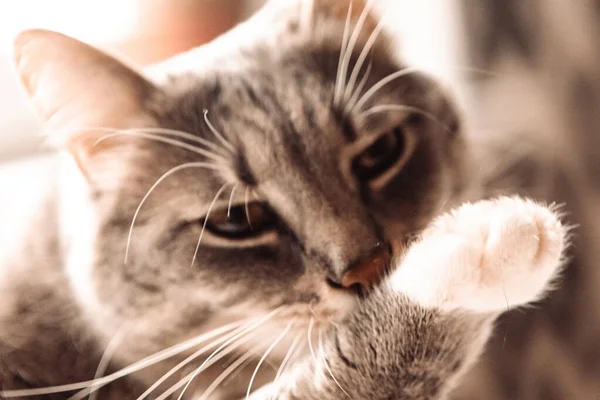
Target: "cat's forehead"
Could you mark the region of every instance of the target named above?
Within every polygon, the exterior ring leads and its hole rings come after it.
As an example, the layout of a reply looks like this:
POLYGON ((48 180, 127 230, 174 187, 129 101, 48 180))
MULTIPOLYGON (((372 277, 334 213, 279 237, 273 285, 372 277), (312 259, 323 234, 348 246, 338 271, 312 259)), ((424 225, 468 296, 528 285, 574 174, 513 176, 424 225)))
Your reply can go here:
POLYGON ((162 123, 179 124, 178 129, 191 130, 199 134, 209 133, 204 116, 204 110, 213 124, 226 131, 223 135, 232 135, 242 142, 246 139, 259 140, 258 133, 278 142, 278 137, 284 134, 291 134, 290 123, 305 123, 312 127, 327 120, 334 111, 332 107, 332 97, 335 81, 333 77, 329 76, 309 57, 293 52, 285 56, 270 56, 266 50, 258 50, 254 53, 240 56, 238 65, 196 71, 192 70, 183 74, 173 75, 165 85, 167 92, 173 94, 167 99, 166 106, 162 103, 163 113, 162 123))
MULTIPOLYGON (((262 176, 278 167, 285 166, 299 168, 320 159, 326 164, 328 156, 344 145, 345 140, 340 131, 340 123, 332 105, 332 86, 309 71, 303 72, 291 64, 257 63, 235 70, 221 70, 210 73, 181 75, 173 78, 170 84, 185 87, 169 100, 169 104, 159 115, 159 124, 165 127, 189 132, 221 145, 211 130, 212 127, 231 143, 234 151, 227 156, 236 165, 240 163, 262 176)), ((288 167, 279 172, 289 171, 288 167)))
MULTIPOLYGON (((278 49, 267 46, 258 46, 218 59, 213 63, 203 63, 197 66, 191 65, 187 72, 174 74, 164 85, 170 95, 166 109, 169 121, 181 124, 176 128, 197 131, 207 131, 203 114, 206 109, 210 118, 225 123, 235 137, 246 131, 239 139, 249 138, 251 132, 277 132, 276 137, 291 130, 283 129, 293 121, 308 125, 309 131, 304 135, 311 135, 319 124, 343 123, 355 119, 357 113, 343 109, 348 101, 358 101, 365 92, 383 78, 402 68, 389 57, 372 57, 361 61, 362 67, 355 71, 357 57, 349 59, 345 70, 341 71, 340 44, 302 40, 278 49), (336 92, 344 92, 340 104, 335 103, 336 92), (354 81, 350 88, 348 80, 354 81)), ((403 81, 390 82, 371 100, 376 100, 391 92, 402 93, 410 90, 397 90, 398 86, 414 87, 414 79, 408 75, 403 81)))

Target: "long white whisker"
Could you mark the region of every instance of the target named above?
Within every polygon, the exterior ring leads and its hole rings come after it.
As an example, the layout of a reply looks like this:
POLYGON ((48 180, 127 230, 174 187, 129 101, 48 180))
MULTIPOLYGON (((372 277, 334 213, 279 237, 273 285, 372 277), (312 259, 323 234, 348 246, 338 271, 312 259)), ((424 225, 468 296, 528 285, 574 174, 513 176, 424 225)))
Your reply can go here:
MULTIPOLYGON (((514 146, 508 151, 503 153, 501 156, 497 157, 493 161, 488 158, 485 160, 490 160, 491 162, 485 164, 485 168, 482 168, 479 173, 481 179, 486 183, 513 167, 520 161, 524 159, 527 155, 531 154, 532 149, 527 145, 521 144, 518 146, 514 146)), ((482 144, 480 147, 486 146, 482 144)))
POLYGON ((104 141, 117 136, 126 136, 137 137, 171 145, 201 155, 214 161, 223 161, 225 157, 204 149, 197 146, 190 145, 181 141, 163 137, 157 134, 153 134, 149 133, 132 131, 116 131, 116 132, 108 134, 96 140, 93 146, 95 146, 104 141))
POLYGON ((394 104, 386 104, 382 105, 374 106, 373 107, 361 113, 359 116, 360 119, 364 119, 373 114, 382 112, 395 111, 402 111, 407 113, 411 112, 419 114, 431 120, 445 130, 449 132, 451 131, 450 127, 444 124, 431 113, 416 107, 406 105, 394 104))
POLYGON ((164 400, 168 398, 172 395, 178 390, 182 388, 186 383, 190 381, 194 375, 195 371, 188 373, 184 378, 183 378, 163 393, 158 397, 154 400, 164 400))
MULTIPOLYGON (((319 364, 319 362, 316 356, 311 339, 312 333, 313 327, 314 329, 315 318, 311 316, 311 319, 309 323, 307 335, 307 340, 311 356, 316 368, 318 368, 319 364)), ((325 375, 323 371, 321 371, 323 381, 327 383, 328 385, 332 385, 325 379, 325 375)))
POLYGON ((326 356, 324 351, 322 335, 322 330, 319 330, 318 335, 319 347, 322 360, 323 358, 323 363, 326 369, 333 380, 340 389, 345 394, 350 398, 353 398, 348 393, 341 385, 335 377, 327 361, 326 356))
POLYGON ((194 379, 202 370, 206 364, 208 362, 213 358, 224 348, 242 336, 246 334, 264 323, 278 313, 282 308, 276 308, 258 321, 250 326, 250 327, 239 333, 232 338, 228 340, 224 343, 211 354, 193 373, 178 398, 178 400, 182 399, 184 394, 194 379))
POLYGON ((262 343, 261 345, 256 346, 248 351, 225 369, 211 384, 204 392, 201 397, 196 400, 204 400, 208 399, 211 394, 217 389, 219 385, 233 373, 237 368, 241 366, 247 361, 255 355, 256 351, 263 347, 262 343))
POLYGON ((357 109, 361 111, 363 107, 370 98, 386 85, 394 80, 412 73, 415 73, 421 71, 415 67, 408 67, 396 72, 389 75, 385 77, 371 87, 360 99, 357 103, 352 109, 357 109))
POLYGON ((228 204, 227 213, 227 218, 231 217, 230 216, 230 214, 232 203, 234 193, 238 185, 239 184, 234 184, 231 191, 229 200, 228 204))
MULTIPOLYGON (((361 69, 365 61, 368 54, 375 43, 384 25, 386 19, 384 16, 379 22, 369 37, 358 58, 352 71, 352 73, 343 96, 344 101, 347 101, 349 97, 353 91, 361 69)), ((388 12, 383 14, 387 16, 388 12)))
POLYGON ((344 109, 344 114, 347 115, 353 107, 364 88, 369 78, 372 67, 372 62, 370 62, 359 84, 354 92, 348 101, 344 109))
POLYGON ((338 66, 336 76, 336 80, 334 88, 334 105, 338 106, 341 100, 340 97, 341 91, 338 89, 344 84, 340 81, 342 73, 341 72, 343 61, 347 47, 349 38, 350 31, 349 31, 353 5, 352 0, 350 0, 343 35, 338 62, 338 66))
MULTIPOLYGON (((226 347, 220 352, 218 353, 203 366, 200 371, 201 372, 207 369, 213 365, 217 362, 231 354, 234 351, 252 339, 253 337, 251 334, 246 337, 226 347)), ((194 376, 195 371, 193 371, 180 380, 170 388, 160 395, 156 400, 163 400, 167 398, 187 384, 194 376)))
POLYGON ((225 183, 218 191, 209 206, 205 217, 201 231, 194 253, 190 267, 194 265, 200 246, 209 218, 211 212, 214 205, 223 192, 230 183, 225 183))
POLYGON ((224 149, 216 144, 210 141, 187 132, 171 129, 156 127, 150 128, 135 128, 124 130, 128 131, 164 134, 165 135, 169 135, 192 141, 210 148, 211 149, 222 154, 224 149))
POLYGON ((204 118, 205 122, 211 131, 215 136, 230 152, 235 153, 236 151, 234 146, 221 135, 218 131, 212 124, 208 118, 208 110, 204 109, 204 118))
POLYGON ((341 94, 343 95, 346 90, 343 86, 345 85, 348 69, 354 49, 361 33, 365 22, 371 9, 373 4, 373 0, 368 0, 359 17, 353 31, 346 49, 342 63, 340 82, 342 83, 341 88, 343 89, 341 94))
POLYGON ((135 400, 142 400, 146 398, 166 380, 178 371, 211 349, 219 345, 235 336, 246 329, 251 324, 249 323, 238 328, 224 336, 213 341, 209 344, 198 350, 179 363, 161 377, 142 394, 135 400))
POLYGON ((312 316, 308 327, 307 333, 307 337, 309 348, 310 353, 312 358, 315 363, 315 367, 316 366, 318 365, 318 361, 315 354, 312 344, 311 339, 312 332, 314 325, 315 320, 312 316))
MULTIPOLYGON (((231 332, 229 332, 223 336, 211 342, 207 345, 198 350, 170 370, 160 378, 140 396, 139 396, 137 400, 141 400, 147 397, 167 379, 179 370, 194 360, 214 347, 234 336, 238 332, 244 329, 245 325, 244 325, 231 332)), ((79 400, 85 397, 86 392, 92 391, 96 391, 101 388, 98 387, 90 389, 82 390, 68 400, 79 400)))
POLYGON ((128 235, 126 248, 124 262, 126 264, 128 259, 129 251, 134 225, 141 208, 146 201, 150 194, 155 190, 158 185, 170 176, 179 171, 184 169, 191 168, 205 168, 209 169, 218 170, 219 168, 211 163, 203 162, 189 162, 177 166, 171 169, 161 176, 152 186, 146 193, 142 199, 135 212, 132 220, 128 235))
POLYGON ((111 134, 122 132, 129 133, 135 135, 136 132, 154 134, 161 134, 176 137, 194 142, 207 147, 219 153, 223 154, 223 149, 216 144, 203 138, 202 138, 190 133, 178 130, 159 127, 141 127, 124 129, 96 126, 85 126, 71 131, 74 133, 85 131, 105 132, 111 134))
POLYGON ((302 339, 303 333, 299 333, 294 339, 289 349, 281 363, 279 368, 273 381, 273 384, 276 385, 280 377, 287 366, 292 356, 299 344, 301 339, 302 339))
MULTIPOLYGON (((204 371, 216 363, 229 355, 245 343, 252 339, 251 334, 247 337, 242 339, 237 342, 226 347, 207 362, 204 365, 201 369, 200 372, 204 371)), ((168 389, 158 397, 157 396, 156 400, 165 400, 178 390, 190 382, 196 371, 193 371, 180 380, 168 389)))
POLYGON ((250 227, 252 231, 252 225, 249 210, 249 198, 248 200, 249 195, 249 191, 250 187, 248 186, 246 186, 245 193, 245 198, 244 196, 245 202, 245 211, 249 227, 250 227))
MULTIPOLYGON (((94 380, 98 380, 104 376, 112 358, 113 358, 114 354, 118 347, 121 343, 129 327, 127 322, 120 327, 112 338, 107 345, 98 365, 96 372, 94 376, 94 380)), ((72 396, 71 399, 76 400, 84 397, 89 394, 88 400, 97 400, 98 391, 90 393, 86 391, 88 393, 82 393, 81 397, 72 396)))
POLYGON ((260 359, 251 377, 248 387, 246 395, 246 400, 249 399, 253 383, 258 372, 262 364, 271 352, 276 346, 282 340, 292 327, 295 322, 296 321, 292 320, 281 333, 268 348, 260 359))
POLYGON ((12 390, 0 391, 0 396, 7 398, 36 396, 73 391, 75 390, 86 389, 93 386, 99 388, 114 381, 123 377, 141 370, 183 352, 227 331, 234 329, 249 321, 248 319, 228 324, 206 333, 188 340, 179 344, 175 345, 145 358, 103 378, 70 384, 60 385, 43 388, 12 390))

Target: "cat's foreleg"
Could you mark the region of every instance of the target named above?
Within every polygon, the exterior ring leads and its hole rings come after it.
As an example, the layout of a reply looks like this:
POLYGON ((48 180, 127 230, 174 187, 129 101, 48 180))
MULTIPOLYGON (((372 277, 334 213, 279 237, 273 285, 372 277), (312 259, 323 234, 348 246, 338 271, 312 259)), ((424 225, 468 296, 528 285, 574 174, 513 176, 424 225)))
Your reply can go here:
POLYGON ((309 356, 281 379, 255 393, 252 399, 381 399, 404 399, 408 400, 443 399, 463 373, 479 356, 491 331, 495 318, 508 309, 537 300, 547 291, 560 269, 566 240, 566 231, 554 211, 530 201, 514 198, 501 198, 496 200, 467 204, 437 219, 409 249, 397 270, 376 290, 371 293, 344 325, 328 333, 314 358, 309 356))

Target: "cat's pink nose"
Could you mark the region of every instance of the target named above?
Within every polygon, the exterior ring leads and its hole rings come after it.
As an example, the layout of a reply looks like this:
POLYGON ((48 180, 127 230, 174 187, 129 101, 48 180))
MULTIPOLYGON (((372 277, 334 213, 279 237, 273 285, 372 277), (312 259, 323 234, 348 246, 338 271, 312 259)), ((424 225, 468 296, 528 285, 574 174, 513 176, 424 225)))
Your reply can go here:
POLYGON ((344 275, 341 282, 341 287, 348 288, 358 285, 366 289, 370 288, 380 280, 389 266, 391 259, 391 255, 386 245, 378 244, 365 256, 353 263, 344 275))

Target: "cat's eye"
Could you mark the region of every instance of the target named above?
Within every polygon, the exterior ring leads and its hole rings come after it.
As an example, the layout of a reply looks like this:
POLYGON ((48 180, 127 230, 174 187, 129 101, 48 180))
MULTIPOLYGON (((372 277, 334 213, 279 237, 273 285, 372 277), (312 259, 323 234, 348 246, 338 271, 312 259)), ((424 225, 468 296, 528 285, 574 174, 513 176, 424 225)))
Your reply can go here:
POLYGON ((259 202, 252 202, 246 205, 242 204, 228 208, 213 210, 208 217, 206 221, 206 229, 215 235, 229 239, 245 239, 257 236, 273 229, 276 221, 276 216, 268 206, 259 202))
POLYGON ((396 128, 381 136, 372 144, 354 157, 352 164, 352 171, 357 178, 362 181, 370 181, 380 176, 397 163, 403 156, 405 152, 405 136, 402 128, 396 128))

